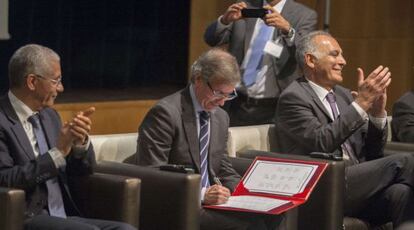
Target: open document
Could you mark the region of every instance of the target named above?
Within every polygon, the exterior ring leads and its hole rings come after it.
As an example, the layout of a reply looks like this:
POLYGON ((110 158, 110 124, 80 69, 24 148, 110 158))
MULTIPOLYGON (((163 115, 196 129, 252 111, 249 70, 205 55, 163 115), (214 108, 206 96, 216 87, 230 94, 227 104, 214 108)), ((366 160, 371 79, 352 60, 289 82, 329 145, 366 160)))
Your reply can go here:
POLYGON ((279 214, 299 205, 305 202, 322 174, 327 167, 326 163, 284 159, 261 157, 257 157, 252 164, 237 186, 235 190, 226 204, 205 206, 207 208, 221 209, 238 211, 263 213, 272 214, 279 214))

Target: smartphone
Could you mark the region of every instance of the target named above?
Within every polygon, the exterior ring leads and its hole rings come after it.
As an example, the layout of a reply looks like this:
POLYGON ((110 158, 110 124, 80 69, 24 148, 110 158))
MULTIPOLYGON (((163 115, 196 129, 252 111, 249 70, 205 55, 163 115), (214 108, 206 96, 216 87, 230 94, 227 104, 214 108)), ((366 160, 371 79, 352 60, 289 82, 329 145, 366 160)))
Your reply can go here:
POLYGON ((267 14, 267 10, 262 8, 245 8, 241 10, 242 16, 242 17, 247 18, 262 18, 267 14))

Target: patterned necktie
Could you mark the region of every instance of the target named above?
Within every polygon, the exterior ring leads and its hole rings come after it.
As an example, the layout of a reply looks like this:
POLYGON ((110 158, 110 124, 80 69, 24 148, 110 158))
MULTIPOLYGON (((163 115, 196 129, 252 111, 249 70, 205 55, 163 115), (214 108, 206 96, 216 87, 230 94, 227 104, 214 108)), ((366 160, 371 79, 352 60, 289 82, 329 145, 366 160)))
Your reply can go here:
POLYGON ((261 66, 260 65, 264 52, 265 43, 271 39, 272 31, 272 27, 268 26, 264 23, 258 23, 259 28, 259 32, 255 38, 252 44, 251 53, 250 58, 246 66, 243 76, 243 81, 245 85, 245 86, 249 86, 255 83, 257 74, 259 70, 257 69, 261 66))
MULTIPOLYGON (((63 202, 61 190, 58 183, 57 176, 46 181, 46 184, 48 192, 48 206, 50 215, 63 218, 66 218, 66 215, 63 202)), ((49 149, 48 145, 45 138, 45 135, 42 128, 39 117, 39 114, 34 114, 27 119, 32 125, 34 134, 37 142, 39 153, 41 155, 46 154, 49 149)))
MULTIPOLYGON (((341 146, 345 155, 345 159, 346 158, 350 159, 353 164, 354 164, 358 163, 358 159, 355 156, 352 147, 347 139, 341 146)), ((326 96, 327 101, 328 101, 331 108, 334 120, 339 116, 339 112, 337 108, 336 102, 336 98, 333 92, 329 92, 326 96)))
POLYGON ((208 187, 210 186, 208 170, 208 157, 209 135, 209 115, 207 112, 203 111, 199 114, 200 129, 199 140, 200 153, 201 169, 200 175, 201 173, 201 187, 208 187))

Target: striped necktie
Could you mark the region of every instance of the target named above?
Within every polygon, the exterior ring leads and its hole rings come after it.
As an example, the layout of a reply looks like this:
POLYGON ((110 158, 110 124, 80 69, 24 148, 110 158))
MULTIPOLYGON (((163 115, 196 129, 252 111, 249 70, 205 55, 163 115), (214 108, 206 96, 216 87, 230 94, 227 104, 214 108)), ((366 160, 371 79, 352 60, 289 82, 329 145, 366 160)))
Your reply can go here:
POLYGON ((201 187, 208 187, 210 186, 208 169, 208 157, 209 135, 209 115, 207 112, 203 111, 199 113, 200 130, 199 139, 200 156, 201 166, 201 173, 200 171, 201 177, 201 187))

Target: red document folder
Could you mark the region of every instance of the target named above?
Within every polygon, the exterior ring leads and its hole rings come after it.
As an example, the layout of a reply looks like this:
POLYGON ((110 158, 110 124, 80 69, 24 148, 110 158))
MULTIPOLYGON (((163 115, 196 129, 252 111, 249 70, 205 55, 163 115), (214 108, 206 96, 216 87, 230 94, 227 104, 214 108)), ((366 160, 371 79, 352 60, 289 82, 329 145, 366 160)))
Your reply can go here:
POLYGON ((213 205, 203 206, 206 208, 259 213, 272 214, 276 215, 303 204, 308 198, 316 184, 327 167, 327 163, 306 161, 285 159, 264 157, 256 157, 230 197, 228 204, 222 205, 213 205), (243 200, 246 198, 250 200, 243 200))

